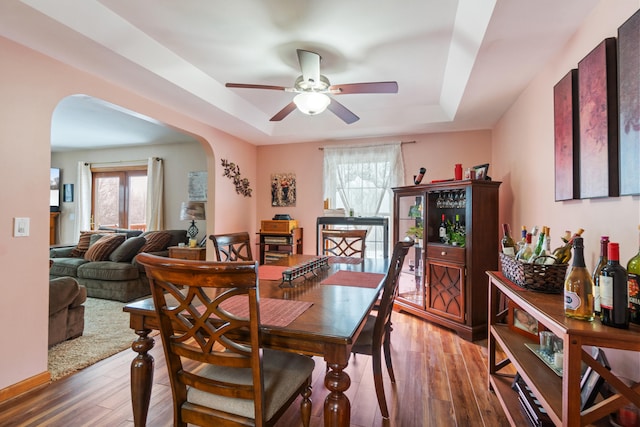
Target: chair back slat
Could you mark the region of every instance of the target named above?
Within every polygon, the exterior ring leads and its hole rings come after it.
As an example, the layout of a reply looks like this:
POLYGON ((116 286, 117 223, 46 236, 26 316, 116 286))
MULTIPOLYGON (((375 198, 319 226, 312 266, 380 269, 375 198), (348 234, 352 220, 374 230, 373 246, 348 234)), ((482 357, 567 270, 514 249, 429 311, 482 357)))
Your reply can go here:
POLYGON ((323 254, 327 256, 365 258, 367 230, 349 230, 327 229, 321 230, 322 240, 323 254))
POLYGON ((235 233, 211 235, 209 237, 213 242, 217 259, 217 260, 222 262, 233 261, 253 261, 251 246, 250 237, 248 232, 239 232, 235 233))

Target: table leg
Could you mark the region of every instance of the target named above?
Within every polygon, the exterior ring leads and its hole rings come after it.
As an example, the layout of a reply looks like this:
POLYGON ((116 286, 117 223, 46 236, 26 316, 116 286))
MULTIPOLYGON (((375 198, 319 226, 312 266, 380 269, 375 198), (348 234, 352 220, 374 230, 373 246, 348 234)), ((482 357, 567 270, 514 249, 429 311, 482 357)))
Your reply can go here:
POLYGON ((154 358, 147 353, 154 347, 154 339, 147 335, 152 331, 149 329, 135 330, 135 332, 139 337, 132 344, 132 350, 138 353, 131 364, 131 398, 133 410, 134 424, 137 427, 144 427, 146 423, 151 394, 154 368, 154 358))
POLYGON ((330 392, 327 396, 324 403, 324 423, 325 427, 334 426, 344 426, 348 427, 350 423, 350 403, 347 397, 344 393, 349 387, 351 382, 350 378, 344 369, 348 364, 327 363, 329 369, 326 374, 325 379, 325 386, 330 392))

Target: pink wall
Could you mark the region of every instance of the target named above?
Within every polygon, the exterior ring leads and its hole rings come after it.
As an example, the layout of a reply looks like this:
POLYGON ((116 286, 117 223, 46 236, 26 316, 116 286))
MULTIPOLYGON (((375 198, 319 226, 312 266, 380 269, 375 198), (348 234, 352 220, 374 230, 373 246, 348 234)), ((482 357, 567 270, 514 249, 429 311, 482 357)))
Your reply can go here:
POLYGON ((243 174, 256 186, 256 147, 187 117, 176 111, 53 60, 0 37, 0 49, 3 59, 0 69, 0 91, 2 98, 0 109, 0 153, 2 160, 0 178, 4 184, 0 193, 4 208, 0 210, 0 268, 3 272, 2 290, 4 296, 0 300, 0 323, 7 325, 20 325, 20 328, 4 328, 3 343, 5 350, 0 352, 0 390, 46 372, 47 368, 49 214, 48 210, 51 116, 58 102, 66 96, 78 93, 88 94, 154 118, 200 137, 208 157, 207 163, 209 172, 208 233, 229 229, 247 229, 255 232, 256 197, 245 198, 236 194, 231 181, 221 177, 219 162, 223 157, 242 165, 243 174), (31 219, 29 237, 13 237, 13 217, 27 217, 31 219))
MULTIPOLYGON (((316 217, 323 215, 323 152, 318 148, 331 145, 330 141, 295 144, 263 146, 258 147, 258 215, 256 224, 259 229, 261 220, 270 219, 277 213, 287 213, 299 222, 299 226, 304 229, 304 253, 315 254, 315 235, 316 217), (269 184, 273 173, 295 173, 298 188, 296 207, 272 207, 269 184)), ((403 144, 402 148, 405 167, 405 181, 407 185, 413 183, 413 177, 421 166, 428 168, 423 183, 431 180, 453 178, 454 163, 462 163, 464 168, 489 162, 491 158, 491 131, 466 132, 419 135, 408 135, 402 138, 381 138, 353 141, 348 143, 364 145, 388 142, 407 141, 415 141, 415 143, 403 144)))
MULTIPOLYGON (((561 233, 567 229, 575 230, 580 227, 584 228, 586 265, 592 270, 599 254, 599 240, 601 235, 609 235, 612 241, 620 242, 621 252, 621 263, 625 265, 638 250, 638 234, 637 227, 640 222, 640 197, 634 196, 554 202, 554 161, 553 86, 571 69, 577 67, 578 62, 606 37, 616 37, 618 27, 640 8, 639 0, 621 0, 614 3, 603 1, 569 42, 560 55, 549 63, 531 84, 493 130, 492 163, 496 165, 492 177, 504 182, 501 191, 500 221, 511 223, 512 229, 519 230, 522 224, 530 227, 535 224, 551 226, 552 240, 559 245, 561 233)), ((625 358, 626 362, 621 368, 626 376, 639 375, 640 356, 636 354, 625 358)))

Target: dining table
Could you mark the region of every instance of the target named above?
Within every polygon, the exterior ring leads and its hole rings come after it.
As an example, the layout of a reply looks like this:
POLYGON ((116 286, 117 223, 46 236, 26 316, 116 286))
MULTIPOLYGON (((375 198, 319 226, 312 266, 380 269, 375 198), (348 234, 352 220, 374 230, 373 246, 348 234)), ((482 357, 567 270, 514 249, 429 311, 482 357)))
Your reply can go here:
MULTIPOLYGON (((351 404, 345 392, 350 387, 351 379, 346 372, 351 350, 383 288, 384 278, 389 263, 389 259, 366 259, 348 263, 343 260, 323 262, 323 266, 287 283, 283 278, 283 273, 319 257, 310 255, 290 255, 271 264, 258 266, 258 284, 261 308, 261 335, 263 347, 322 357, 327 365, 324 383, 329 392, 324 402, 324 426, 350 426, 351 404), (267 302, 286 303, 278 300, 291 301, 291 305, 305 306, 294 314, 295 318, 270 320, 263 304, 267 302)), ((137 336, 131 347, 136 354, 131 364, 131 396, 135 426, 145 426, 152 390, 154 359, 149 353, 155 343, 152 332, 158 330, 159 326, 152 297, 126 304, 123 310, 130 314, 130 326, 137 336)))

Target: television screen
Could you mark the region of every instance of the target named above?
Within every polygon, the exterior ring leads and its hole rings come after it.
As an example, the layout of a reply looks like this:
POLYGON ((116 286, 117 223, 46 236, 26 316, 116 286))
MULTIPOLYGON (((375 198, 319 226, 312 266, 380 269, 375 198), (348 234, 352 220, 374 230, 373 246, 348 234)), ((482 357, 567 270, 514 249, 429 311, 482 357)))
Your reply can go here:
POLYGON ((59 210, 60 202, 61 172, 59 168, 51 168, 50 181, 50 210, 55 211, 59 210))

